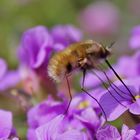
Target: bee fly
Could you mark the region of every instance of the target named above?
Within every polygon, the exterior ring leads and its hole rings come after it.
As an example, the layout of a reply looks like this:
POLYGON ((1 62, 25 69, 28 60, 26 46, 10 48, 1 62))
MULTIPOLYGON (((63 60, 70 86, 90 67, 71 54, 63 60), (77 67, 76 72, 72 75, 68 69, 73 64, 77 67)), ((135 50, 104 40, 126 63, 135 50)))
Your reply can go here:
MULTIPOLYGON (((97 69, 98 66, 101 61, 104 60, 114 73, 121 82, 126 86, 122 80, 119 76, 114 70, 106 58, 111 54, 111 46, 115 43, 112 43, 109 47, 105 47, 101 44, 95 41, 91 40, 87 40, 87 41, 80 42, 72 44, 65 49, 57 53, 50 59, 48 67, 48 74, 51 78, 57 82, 61 82, 65 77, 67 82, 70 98, 70 101, 68 105, 68 107, 66 111, 66 113, 70 105, 72 98, 70 87, 68 79, 69 74, 76 70, 81 70, 83 73, 83 78, 82 87, 81 89, 87 94, 91 97, 98 103, 104 114, 105 115, 105 112, 104 111, 102 107, 98 101, 84 89, 84 83, 86 71, 92 69, 97 69)), ((105 117, 107 121, 106 115, 105 117)))
POLYGON ((100 44, 94 41, 90 40, 88 40, 88 41, 76 43, 71 45, 62 51, 59 52, 54 55, 50 60, 48 67, 48 75, 53 79, 58 82, 60 81, 67 75, 73 71, 77 69, 83 70, 92 69, 96 68, 96 67, 101 59, 104 59, 111 54, 111 52, 109 48, 106 48, 104 47, 100 44))

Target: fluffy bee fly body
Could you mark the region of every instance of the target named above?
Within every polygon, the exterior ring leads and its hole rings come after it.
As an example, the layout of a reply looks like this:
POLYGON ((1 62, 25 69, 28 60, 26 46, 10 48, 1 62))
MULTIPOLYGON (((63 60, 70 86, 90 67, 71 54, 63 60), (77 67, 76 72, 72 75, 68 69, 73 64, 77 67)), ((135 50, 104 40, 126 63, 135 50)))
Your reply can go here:
POLYGON ((72 44, 65 49, 55 54, 52 57, 49 62, 48 69, 48 75, 53 79, 58 82, 62 80, 65 76, 67 74, 68 74, 77 69, 91 69, 96 68, 97 65, 100 60, 106 58, 109 54, 110 56, 110 49, 107 47, 105 47, 99 43, 96 42, 92 40, 88 40, 86 41, 80 42, 72 44))
MULTIPOLYGON (((67 113, 68 110, 72 99, 72 95, 70 90, 70 86, 68 80, 68 79, 66 76, 72 72, 77 69, 79 69, 83 71, 83 81, 81 89, 84 92, 96 101, 100 107, 105 117, 106 122, 107 121, 107 117, 103 108, 100 104, 96 98, 95 98, 89 93, 84 88, 85 71, 91 69, 99 69, 99 65, 101 60, 105 60, 106 63, 120 81, 124 86, 133 98, 135 101, 135 98, 127 86, 113 68, 110 64, 108 60, 106 59, 111 53, 111 48, 114 43, 114 42, 108 47, 106 47, 99 43, 95 41, 91 40, 87 40, 87 41, 80 42, 72 44, 65 49, 57 53, 50 59, 48 67, 48 74, 51 78, 57 82, 59 82, 65 78, 66 78, 69 91, 70 99, 68 106, 65 112, 67 113)), ((118 102, 125 107, 124 105, 119 102, 120 101, 116 99, 108 89, 100 77, 93 72, 101 82, 103 85, 108 91, 111 96, 118 102)), ((112 87, 112 82, 108 78, 105 72, 103 71, 110 85, 115 92, 120 96, 120 92, 119 94, 118 91, 112 87)), ((121 91, 118 87, 117 89, 120 91, 121 91)), ((116 87, 114 84, 113 85, 116 87)))

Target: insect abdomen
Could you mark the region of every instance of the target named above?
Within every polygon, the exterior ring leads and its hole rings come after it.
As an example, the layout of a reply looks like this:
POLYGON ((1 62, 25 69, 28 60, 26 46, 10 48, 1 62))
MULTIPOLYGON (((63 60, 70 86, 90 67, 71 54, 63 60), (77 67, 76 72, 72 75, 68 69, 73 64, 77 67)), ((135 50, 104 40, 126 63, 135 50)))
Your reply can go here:
POLYGON ((67 52, 63 52, 62 54, 61 52, 57 54, 53 57, 52 57, 48 66, 48 74, 53 80, 54 78, 54 80, 59 82, 65 75, 71 72, 74 68, 75 64, 73 64, 77 61, 73 60, 76 58, 73 56, 71 56, 71 54, 67 52))
POLYGON ((58 81, 62 80, 62 78, 68 74, 75 69, 79 67, 78 62, 79 59, 87 57, 86 56, 86 49, 87 47, 80 45, 76 44, 72 44, 74 45, 70 46, 61 52, 58 53, 53 56, 50 61, 48 67, 48 75, 53 79, 56 81, 58 81))

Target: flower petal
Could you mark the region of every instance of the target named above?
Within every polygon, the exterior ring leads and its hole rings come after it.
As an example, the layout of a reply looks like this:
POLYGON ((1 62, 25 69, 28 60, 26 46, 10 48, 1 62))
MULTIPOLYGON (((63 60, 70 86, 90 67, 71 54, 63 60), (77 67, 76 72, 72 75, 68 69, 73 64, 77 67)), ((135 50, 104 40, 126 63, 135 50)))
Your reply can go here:
POLYGON ((57 25, 59 26, 55 26, 52 30, 51 33, 55 43, 59 43, 64 45, 66 47, 70 44, 81 40, 82 36, 82 34, 79 29, 78 29, 71 25, 64 25, 66 26, 62 25, 57 25))
POLYGON ((52 40, 50 36, 46 27, 42 26, 39 26, 32 28, 26 31, 23 36, 21 42, 21 43, 18 54, 20 59, 22 63, 32 68, 33 66, 33 68, 41 65, 45 57, 46 52, 45 54, 44 48, 51 45, 52 40), (42 49, 43 47, 43 50, 40 49, 42 49))
POLYGON ((140 115, 140 99, 137 99, 134 103, 130 105, 129 110, 131 113, 138 115, 140 115))
POLYGON ((68 130, 70 131, 66 131, 66 132, 62 134, 55 138, 57 139, 54 140, 85 140, 85 137, 83 133, 78 131, 79 130, 68 130))
POLYGON ((98 126, 99 128, 100 122, 100 121, 97 115, 94 110, 90 107, 86 109, 82 112, 81 116, 76 115, 76 118, 80 120, 83 125, 92 132, 92 136, 94 132, 96 129, 97 131, 98 126))
POLYGON ((8 111, 0 110, 0 138, 4 138, 2 139, 7 138, 8 138, 12 129, 12 113, 8 111))
POLYGON ((33 68, 38 68, 40 65, 41 67, 41 65, 43 62, 46 56, 46 53, 44 48, 40 50, 37 56, 37 61, 33 64, 33 68))
POLYGON ((8 71, 10 72, 6 73, 5 77, 0 81, 0 90, 2 91, 12 87, 16 86, 16 83, 17 85, 20 81, 20 76, 18 71, 8 71))
POLYGON ((122 128, 122 140, 133 140, 134 137, 136 133, 136 131, 132 129, 130 129, 125 125, 123 125, 122 128))
POLYGON ((114 128, 116 127, 109 125, 104 126, 106 127, 101 128, 97 131, 96 138, 99 140, 120 140, 121 138, 121 137, 117 129, 118 128, 114 128))
POLYGON ((140 134, 140 123, 137 125, 136 125, 135 129, 137 134, 140 134))
POLYGON ((39 140, 52 140, 53 139, 54 140, 57 136, 59 126, 64 117, 63 115, 61 115, 57 116, 57 117, 53 119, 49 122, 44 125, 43 125, 36 129, 36 135, 38 139, 39 140))
POLYGON ((111 94, 109 93, 110 92, 106 92, 106 94, 104 94, 101 98, 99 102, 101 105, 104 111, 108 121, 112 121, 116 119, 128 109, 127 104, 128 106, 128 103, 122 100, 122 98, 117 94, 116 94, 114 90, 110 90, 111 94), (111 95, 112 94, 114 97, 111 96, 111 95))
POLYGON ((138 26, 140 25, 136 26, 132 29, 131 33, 131 37, 129 43, 131 48, 134 49, 140 48, 140 26, 138 26))
POLYGON ((37 140, 37 137, 35 135, 35 129, 31 129, 33 128, 29 129, 28 130, 27 135, 27 139, 30 140, 37 140))

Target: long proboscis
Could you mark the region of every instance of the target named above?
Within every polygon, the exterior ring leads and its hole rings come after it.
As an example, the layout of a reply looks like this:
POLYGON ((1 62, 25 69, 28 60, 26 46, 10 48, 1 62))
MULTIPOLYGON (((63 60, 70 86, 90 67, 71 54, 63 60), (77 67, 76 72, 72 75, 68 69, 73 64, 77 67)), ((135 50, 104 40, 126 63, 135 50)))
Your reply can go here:
POLYGON ((105 61, 108 66, 113 72, 118 79, 124 86, 132 97, 134 101, 135 100, 136 100, 134 96, 130 90, 124 82, 117 73, 111 65, 107 59, 105 59, 105 61))

